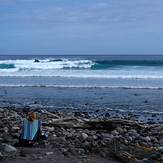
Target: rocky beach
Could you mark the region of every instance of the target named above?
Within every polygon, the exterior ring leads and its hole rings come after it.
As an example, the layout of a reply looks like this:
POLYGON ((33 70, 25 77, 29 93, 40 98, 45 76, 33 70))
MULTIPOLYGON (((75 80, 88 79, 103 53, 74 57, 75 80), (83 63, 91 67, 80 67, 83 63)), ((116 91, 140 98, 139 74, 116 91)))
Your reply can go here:
POLYGON ((128 163, 132 162, 137 163, 154 163, 163 162, 163 126, 162 122, 137 121, 136 119, 122 118, 118 116, 111 117, 109 114, 104 116, 90 116, 80 113, 73 114, 64 113, 54 110, 42 110, 31 108, 26 108, 20 109, 13 107, 7 107, 5 108, 0 108, 0 162, 5 163, 15 163, 34 162, 65 163, 71 162, 72 163, 99 163, 97 162, 106 163, 106 162, 113 163, 124 162, 128 163), (23 119, 26 118, 31 111, 35 111, 37 118, 42 120, 42 130, 47 137, 47 141, 43 143, 35 143, 30 147, 15 147, 14 144, 17 143, 21 130, 23 119))

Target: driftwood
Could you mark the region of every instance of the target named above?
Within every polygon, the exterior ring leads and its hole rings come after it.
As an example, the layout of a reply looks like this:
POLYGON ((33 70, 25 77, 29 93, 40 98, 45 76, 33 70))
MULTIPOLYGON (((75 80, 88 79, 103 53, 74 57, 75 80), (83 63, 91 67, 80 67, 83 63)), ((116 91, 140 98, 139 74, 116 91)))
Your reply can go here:
POLYGON ((97 121, 92 121, 86 122, 83 126, 84 128, 101 129, 107 129, 111 130, 115 128, 115 125, 119 124, 122 125, 126 125, 134 127, 142 127, 143 124, 147 124, 145 122, 131 121, 132 120, 127 121, 129 120, 119 119, 108 119, 110 120, 106 120, 102 121, 103 120, 97 121))
POLYGON ((41 113, 43 113, 53 116, 53 117, 60 118, 58 115, 51 113, 45 110, 41 110, 41 113))
POLYGON ((148 124, 152 122, 144 122, 133 120, 117 119, 108 119, 110 120, 91 121, 87 122, 84 124, 83 124, 82 128, 97 129, 107 129, 111 130, 114 129, 115 125, 119 125, 118 124, 123 126, 125 125, 133 127, 141 128, 142 129, 144 128, 150 130, 148 129, 154 128, 158 126, 162 126, 162 122, 160 125, 160 123, 156 124, 150 124, 150 125, 148 124))
MULTIPOLYGON (((102 129, 113 130, 117 124, 124 125, 126 125, 134 127, 145 128, 145 126, 144 125, 148 123, 146 122, 144 122, 121 119, 117 119, 101 120, 98 121, 98 120, 93 121, 93 120, 79 118, 73 117, 66 117, 68 118, 64 118, 52 119, 52 122, 50 123, 43 122, 42 124, 45 126, 58 126, 79 128, 96 129, 102 129), (71 122, 67 122, 70 121, 71 119, 71 122), (73 121, 74 119, 74 123, 73 121)), ((150 127, 156 127, 156 125, 154 125, 150 127)), ((47 113, 46 111, 45 113, 47 113)))
POLYGON ((53 123, 56 122, 66 121, 75 120, 82 123, 83 122, 85 122, 81 119, 77 119, 76 117, 67 117, 69 118, 65 118, 53 119, 52 120, 53 123))
POLYGON ((119 159, 127 163, 134 163, 135 161, 139 161, 145 158, 146 158, 152 163, 159 163, 159 162, 155 160, 159 160, 160 157, 161 159, 161 154, 157 151, 154 150, 154 149, 146 147, 131 143, 127 145, 125 145, 125 141, 124 143, 123 138, 114 138, 112 141, 107 143, 106 145, 109 157, 110 155, 114 155, 112 156, 119 159))
POLYGON ((17 119, 18 118, 23 119, 21 115, 17 114, 17 112, 14 112, 12 110, 10 116, 5 117, 7 116, 0 116, 1 119, 4 120, 11 119, 12 118, 17 119))
POLYGON ((57 127, 61 127, 74 128, 81 128, 81 125, 78 123, 75 124, 71 122, 60 122, 56 123, 48 123, 50 124, 43 123, 44 126, 50 126, 57 127))

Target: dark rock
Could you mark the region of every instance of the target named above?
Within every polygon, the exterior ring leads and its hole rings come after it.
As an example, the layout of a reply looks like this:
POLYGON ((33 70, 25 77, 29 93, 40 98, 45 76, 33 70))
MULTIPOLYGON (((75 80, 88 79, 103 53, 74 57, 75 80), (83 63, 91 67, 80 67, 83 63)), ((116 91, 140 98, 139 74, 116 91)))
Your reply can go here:
POLYGON ((89 103, 85 103, 85 105, 91 105, 89 103))
POLYGON ((11 141, 11 140, 8 135, 3 135, 4 143, 10 143, 11 141))
POLYGON ((0 119, 0 128, 3 128, 5 125, 4 124, 0 119))
POLYGON ((20 151, 21 155, 25 155, 23 156, 33 154, 38 154, 39 149, 38 151, 38 149, 30 148, 25 148, 20 151))
POLYGON ((82 112, 74 112, 74 116, 82 116, 82 112))
POLYGON ((4 147, 4 151, 7 152, 14 152, 15 151, 16 153, 17 149, 16 148, 10 145, 6 144, 4 147))
POLYGON ((40 62, 39 59, 35 59, 34 63, 35 62, 37 63, 40 62))
POLYGON ((88 137, 89 136, 85 133, 82 133, 80 134, 78 139, 82 142, 86 140, 88 137))
POLYGON ((94 140, 93 136, 88 136, 87 141, 89 142, 93 142, 94 140))
POLYGON ((106 112, 105 117, 110 117, 110 115, 111 114, 107 113, 106 112))
POLYGON ((13 138, 18 139, 19 139, 20 135, 19 133, 15 133, 13 136, 13 138))

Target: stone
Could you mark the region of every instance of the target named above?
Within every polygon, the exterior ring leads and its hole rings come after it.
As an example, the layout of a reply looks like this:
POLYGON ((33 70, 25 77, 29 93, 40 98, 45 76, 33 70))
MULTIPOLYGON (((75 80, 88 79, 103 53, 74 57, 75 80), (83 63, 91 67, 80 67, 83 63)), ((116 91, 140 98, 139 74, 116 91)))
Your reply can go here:
POLYGON ((2 153, 0 151, 0 159, 4 158, 3 157, 2 153))
POLYGON ((98 138, 98 136, 94 135, 92 136, 94 140, 97 140, 98 138))
POLYGON ((4 127, 4 123, 0 120, 0 128, 4 127))
POLYGON ((133 140, 131 136, 125 136, 126 139, 130 142, 133 140))
POLYGON ((119 131, 123 129, 121 127, 117 127, 116 130, 119 131))
POLYGON ((145 142, 142 141, 138 143, 142 146, 144 146, 150 148, 150 144, 146 142, 145 142))
POLYGON ((88 136, 87 141, 89 142, 93 142, 94 140, 93 136, 88 136))
POLYGON ((81 133, 79 136, 79 140, 82 142, 86 140, 88 137, 89 136, 85 133, 81 133))
POLYGON ((132 131, 130 132, 129 133, 130 136, 138 137, 140 135, 136 132, 134 131, 132 131))
POLYGON ((149 142, 147 141, 151 141, 151 140, 149 136, 147 136, 143 138, 145 140, 143 141, 149 142))
POLYGON ((40 156, 36 159, 41 160, 43 159, 43 156, 40 156))
POLYGON ((58 137, 63 137, 64 135, 62 130, 57 130, 59 131, 55 131, 55 133, 57 136, 58 137))
POLYGON ((4 151, 7 152, 11 152, 16 151, 18 150, 14 147, 10 145, 6 144, 4 147, 4 151))
POLYGON ((152 128, 151 131, 152 132, 156 133, 155 132, 157 133, 163 131, 163 126, 159 126, 154 128, 152 128))
POLYGON ((0 112, 4 112, 4 109, 2 108, 0 108, 0 112))
POLYGON ((147 140, 146 137, 140 136, 138 136, 134 139, 139 140, 140 140, 148 142, 148 138, 147 140))
POLYGON ((7 143, 11 142, 11 141, 8 135, 4 134, 3 137, 5 143, 7 143))
POLYGON ((69 157, 69 152, 68 151, 64 151, 61 153, 65 156, 69 157))
POLYGON ((54 127, 51 127, 45 126, 45 130, 46 129, 49 131, 54 131, 54 127))
POLYGON ((160 147, 160 144, 156 143, 153 143, 153 147, 160 147))
POLYGON ((52 142, 63 142, 67 140, 63 137, 51 137, 50 140, 52 142))
POLYGON ((89 142, 85 141, 85 142, 81 144, 81 147, 85 149, 87 147, 90 145, 89 142))
POLYGON ((150 136, 151 141, 156 142, 157 144, 158 141, 156 137, 150 136))
POLYGON ((47 152, 44 154, 49 155, 53 155, 55 153, 51 152, 47 152))
POLYGON ((68 150, 71 154, 76 155, 78 153, 78 149, 74 148, 69 148, 68 150))
POLYGON ((103 151, 99 151, 99 155, 103 157, 107 157, 107 154, 103 151))
POLYGON ((122 129, 118 131, 120 135, 124 136, 125 134, 123 129, 122 129))
POLYGON ((75 155, 76 154, 84 153, 86 151, 84 149, 78 148, 69 148, 68 150, 71 154, 75 155))
POLYGON ((13 136, 13 138, 19 139, 20 135, 19 133, 15 133, 13 136))
POLYGON ((1 143, 5 141, 4 140, 3 138, 0 138, 0 141, 1 143))
POLYGON ((146 158, 145 158, 140 161, 138 162, 141 163, 149 163, 149 160, 146 158))
POLYGON ((106 112, 105 117, 110 117, 110 115, 111 114, 107 113, 106 112))
POLYGON ((25 148, 21 150, 20 153, 25 156, 25 155, 36 154, 38 153, 38 149, 30 148, 31 149, 27 148, 25 148))
POLYGON ((11 129, 14 130, 20 130, 20 127, 13 126, 11 129))
POLYGON ((3 127, 4 132, 8 132, 9 128, 8 130, 8 127, 3 127))
POLYGON ((111 133, 115 136, 119 134, 120 133, 115 130, 111 131, 111 133))

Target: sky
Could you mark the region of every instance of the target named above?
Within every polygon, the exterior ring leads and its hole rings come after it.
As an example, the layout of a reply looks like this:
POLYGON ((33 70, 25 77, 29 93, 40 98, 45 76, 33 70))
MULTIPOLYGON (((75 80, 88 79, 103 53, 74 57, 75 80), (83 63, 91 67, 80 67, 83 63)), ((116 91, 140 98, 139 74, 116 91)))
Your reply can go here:
POLYGON ((44 55, 49 54, 49 55, 70 54, 85 54, 83 55, 92 54, 148 54, 163 54, 163 0, 0 0, 0 55, 11 54, 20 54, 24 55, 29 54, 40 54, 44 55))

